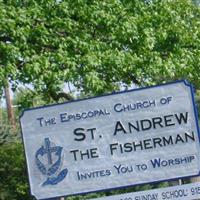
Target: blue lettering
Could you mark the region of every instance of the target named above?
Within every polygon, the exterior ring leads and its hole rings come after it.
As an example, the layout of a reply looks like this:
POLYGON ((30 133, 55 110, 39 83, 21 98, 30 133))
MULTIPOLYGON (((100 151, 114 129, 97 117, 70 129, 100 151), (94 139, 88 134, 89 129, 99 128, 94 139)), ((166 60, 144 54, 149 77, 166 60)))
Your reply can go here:
POLYGON ((61 123, 62 122, 66 122, 70 120, 67 118, 67 113, 64 113, 60 114, 61 123))

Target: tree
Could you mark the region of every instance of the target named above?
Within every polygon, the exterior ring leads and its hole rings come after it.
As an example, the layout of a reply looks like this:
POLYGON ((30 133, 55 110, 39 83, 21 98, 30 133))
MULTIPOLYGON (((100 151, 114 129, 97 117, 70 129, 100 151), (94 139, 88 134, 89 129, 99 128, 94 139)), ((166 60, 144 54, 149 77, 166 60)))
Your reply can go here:
POLYGON ((187 79, 197 87, 200 85, 200 36, 200 26, 199 22, 200 8, 198 7, 189 0, 153 0, 149 1, 137 0, 114 0, 104 1, 92 0, 66 1, 62 0, 38 1, 33 0, 5 1, 1 0, 0 3, 0 82, 1 88, 5 83, 5 77, 8 77, 14 90, 20 83, 25 84, 32 84, 36 92, 49 99, 57 101, 62 97, 68 100, 71 99, 70 93, 63 93, 63 85, 69 82, 74 85, 77 89, 88 95, 95 95, 120 89, 118 84, 123 83, 127 85, 134 83, 141 85, 153 84, 182 78, 187 79))
MULTIPOLYGON (((188 79, 199 90, 200 80, 200 8, 193 4, 191 0, 98 0, 51 0, 47 1, 41 0, 0 0, 0 90, 2 91, 8 79, 14 90, 20 86, 30 84, 33 89, 22 96, 24 106, 35 106, 33 102, 37 96, 42 97, 46 102, 59 101, 61 97, 67 100, 73 99, 71 94, 63 92, 63 88, 66 83, 72 84, 84 95, 96 95, 118 90, 121 84, 130 85, 134 83, 141 86, 160 83, 183 78, 188 79)), ((1 153, 1 160, 9 160, 8 154, 21 157, 22 153, 18 153, 10 152, 4 143, 2 150, 10 153, 1 153)), ((12 170, 14 161, 5 166, 3 161, 1 170, 7 169, 12 170)), ((24 189, 22 189, 19 196, 10 196, 10 198, 24 199, 27 194, 23 196, 24 189)), ((0 187, 5 192, 11 184, 0 187)), ((7 183, 12 182, 11 176, 8 177, 7 183)), ((17 177, 14 181, 14 185, 19 181, 17 177)), ((22 184, 23 188, 27 188, 27 184, 22 184)), ((18 176, 22 176, 21 172, 18 176)))
MULTIPOLYGON (((34 107, 46 104, 47 102, 44 101, 41 96, 36 93, 35 91, 28 88, 25 88, 19 87, 17 91, 15 91, 13 98, 14 105, 16 105, 17 106, 16 113, 17 111, 16 115, 19 116, 21 115, 23 110, 26 109, 33 107, 34 107)), ((50 103, 49 101, 48 103, 50 103)))
POLYGON ((24 163, 24 158, 22 145, 18 142, 16 143, 8 143, 1 146, 0 151, 0 161, 1 159, 0 166, 0 180, 1 178, 0 187, 0 199, 3 200, 9 199, 16 200, 25 199, 29 200, 34 199, 30 197, 28 190, 28 182, 26 174, 26 169, 24 163))
POLYGON ((7 85, 4 86, 5 97, 6 101, 7 112, 8 118, 9 121, 12 126, 13 130, 16 131, 16 122, 15 120, 13 107, 10 95, 10 88, 8 82, 7 85))

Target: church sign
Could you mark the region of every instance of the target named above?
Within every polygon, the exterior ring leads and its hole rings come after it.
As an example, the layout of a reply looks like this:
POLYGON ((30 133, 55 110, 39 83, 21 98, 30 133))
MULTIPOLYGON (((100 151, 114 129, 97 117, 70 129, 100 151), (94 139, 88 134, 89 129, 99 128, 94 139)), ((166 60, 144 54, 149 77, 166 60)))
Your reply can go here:
POLYGON ((34 196, 38 199, 42 199, 79 194, 135 185, 198 175, 200 171, 200 148, 198 122, 194 101, 193 90, 190 84, 185 81, 177 81, 177 82, 151 87, 143 88, 96 97, 59 104, 25 110, 20 119, 25 150, 31 193, 34 196))

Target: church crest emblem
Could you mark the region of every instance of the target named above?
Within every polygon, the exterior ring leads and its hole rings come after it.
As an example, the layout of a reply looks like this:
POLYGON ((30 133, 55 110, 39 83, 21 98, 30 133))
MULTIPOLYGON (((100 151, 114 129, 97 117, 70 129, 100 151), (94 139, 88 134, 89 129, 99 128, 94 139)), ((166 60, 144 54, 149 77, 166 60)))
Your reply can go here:
POLYGON ((45 181, 42 184, 42 186, 51 185, 55 185, 62 181, 66 176, 68 172, 68 169, 66 168, 62 169, 63 153, 63 147, 56 145, 52 142, 51 142, 49 138, 45 138, 44 140, 44 144, 36 151, 35 155, 35 159, 36 165, 41 174, 45 177, 45 181))

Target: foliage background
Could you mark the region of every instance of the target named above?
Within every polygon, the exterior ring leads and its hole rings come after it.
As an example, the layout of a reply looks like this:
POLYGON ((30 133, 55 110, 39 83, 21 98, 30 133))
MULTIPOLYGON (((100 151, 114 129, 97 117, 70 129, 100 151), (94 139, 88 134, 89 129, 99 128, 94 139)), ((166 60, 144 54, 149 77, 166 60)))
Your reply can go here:
MULTIPOLYGON (((117 91, 135 86, 144 86, 162 83, 179 79, 186 79, 194 85, 198 96, 200 87, 200 9, 197 1, 187 0, 67 0, 0 0, 0 94, 3 95, 3 90, 9 82, 14 93, 15 114, 17 122, 21 111, 26 108, 52 103, 117 91)), ((9 123, 6 119, 6 111, 2 105, 0 124, 0 200, 11 199, 16 200, 31 199, 28 190, 28 184, 22 145, 20 138, 20 130, 13 131, 9 123)), ((68 199, 82 199, 102 195, 108 195, 112 193, 123 192, 124 190, 94 194, 88 196, 72 197, 68 199)), ((128 188, 124 191, 131 191, 157 187, 159 185, 147 185, 143 187, 128 188)), ((199 97, 196 102, 200 102, 199 97)))
POLYGON ((107 0, 100 1, 96 0, 51 0, 47 1, 39 0, 20 0, 16 1, 10 0, 6 1, 0 0, 0 86, 4 86, 7 80, 10 80, 13 89, 19 88, 20 84, 31 84, 34 89, 32 95, 40 94, 47 102, 58 101, 62 96, 66 99, 71 99, 66 94, 62 93, 64 84, 69 83, 75 86, 75 88, 86 95, 95 95, 118 90, 120 84, 129 85, 135 83, 141 86, 159 83, 183 78, 188 80, 198 88, 200 80, 199 75, 200 71, 199 60, 200 39, 199 34, 200 25, 199 20, 199 8, 190 0, 107 0))

